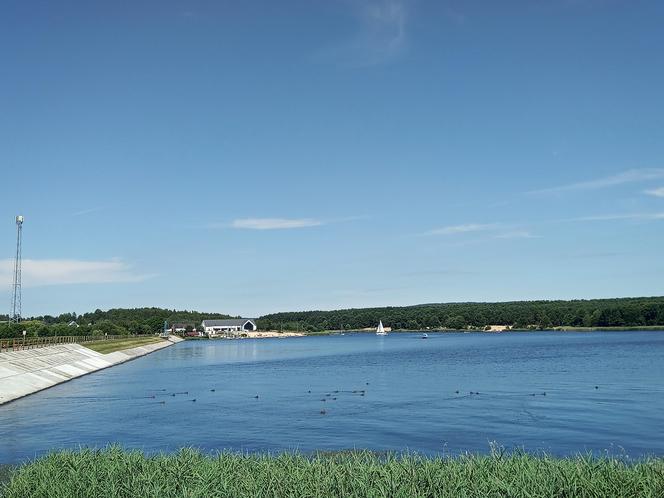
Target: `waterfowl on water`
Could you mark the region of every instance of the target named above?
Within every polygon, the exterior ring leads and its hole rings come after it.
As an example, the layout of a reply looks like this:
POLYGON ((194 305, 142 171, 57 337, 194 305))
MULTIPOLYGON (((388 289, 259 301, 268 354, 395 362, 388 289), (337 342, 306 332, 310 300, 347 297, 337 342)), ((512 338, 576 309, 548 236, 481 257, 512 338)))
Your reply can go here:
POLYGON ((255 399, 258 399, 259 397, 259 395, 254 396, 255 399))
POLYGON ((326 410, 321 410, 320 413, 321 414, 323 415, 326 414, 326 410))

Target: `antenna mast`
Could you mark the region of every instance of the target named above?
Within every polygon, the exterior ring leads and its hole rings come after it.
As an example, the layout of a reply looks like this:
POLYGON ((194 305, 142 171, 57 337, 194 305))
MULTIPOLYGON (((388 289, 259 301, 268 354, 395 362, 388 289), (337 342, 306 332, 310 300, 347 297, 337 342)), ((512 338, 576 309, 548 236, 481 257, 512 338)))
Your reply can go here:
POLYGON ((22 227, 24 219, 20 214, 15 218, 17 229, 17 234, 16 253, 14 265, 13 284, 13 290, 10 314, 9 315, 9 319, 10 323, 18 323, 21 319, 22 298, 21 285, 22 250, 22 227))

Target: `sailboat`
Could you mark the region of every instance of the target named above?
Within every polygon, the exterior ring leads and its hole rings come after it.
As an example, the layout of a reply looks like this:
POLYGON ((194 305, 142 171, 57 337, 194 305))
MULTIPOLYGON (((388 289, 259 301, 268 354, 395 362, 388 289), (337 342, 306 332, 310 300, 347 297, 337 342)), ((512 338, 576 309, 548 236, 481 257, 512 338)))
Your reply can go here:
POLYGON ((379 321, 379 324, 376 331, 376 335, 381 336, 386 336, 387 334, 386 330, 385 332, 381 319, 381 321, 379 321))

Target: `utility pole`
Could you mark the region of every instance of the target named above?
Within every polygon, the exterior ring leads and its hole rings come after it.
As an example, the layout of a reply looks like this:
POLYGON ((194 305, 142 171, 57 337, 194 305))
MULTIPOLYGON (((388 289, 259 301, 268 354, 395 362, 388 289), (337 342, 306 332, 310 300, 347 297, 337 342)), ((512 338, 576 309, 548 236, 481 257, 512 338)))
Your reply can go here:
POLYGON ((13 283, 11 309, 10 308, 9 319, 10 323, 19 323, 21 319, 22 309, 22 292, 21 288, 22 272, 22 227, 24 219, 20 214, 15 219, 17 230, 17 235, 16 252, 14 264, 13 283))

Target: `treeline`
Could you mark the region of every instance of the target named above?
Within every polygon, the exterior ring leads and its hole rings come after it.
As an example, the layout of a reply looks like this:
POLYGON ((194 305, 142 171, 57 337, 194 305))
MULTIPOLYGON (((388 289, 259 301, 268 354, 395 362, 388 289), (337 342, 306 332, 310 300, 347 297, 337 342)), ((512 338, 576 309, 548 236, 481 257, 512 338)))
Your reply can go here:
POLYGON ((177 322, 191 322, 197 325, 204 319, 218 319, 231 318, 231 316, 217 313, 205 313, 194 311, 179 311, 152 307, 147 308, 124 309, 120 308, 103 311, 98 309, 93 312, 78 315, 74 313, 64 313, 58 316, 47 315, 28 318, 17 324, 0 323, 0 338, 22 337, 22 330, 26 331, 28 337, 40 337, 70 335, 106 335, 152 334, 160 332, 163 328, 165 320, 170 324, 177 322))
MULTIPOLYGON (((417 330, 446 328, 450 329, 483 328, 489 325, 507 325, 516 328, 587 327, 619 327, 664 326, 664 297, 643 297, 608 299, 559 301, 524 301, 493 303, 455 303, 427 304, 403 307, 392 307, 275 313, 263 316, 257 320, 258 329, 292 331, 353 330, 375 327, 380 319, 387 328, 417 330)), ((39 316, 29 318, 18 324, 0 323, 0 338, 21 337, 24 329, 29 337, 41 337, 61 335, 121 335, 158 333, 163 329, 164 323, 189 322, 198 325, 204 319, 223 319, 232 317, 225 314, 151 308, 97 310, 86 314, 66 313, 56 316, 39 316)))
POLYGON ((272 329, 318 331, 343 329, 348 330, 375 327, 380 319, 387 328, 416 330, 446 328, 454 329, 483 328, 489 325, 507 325, 517 328, 588 327, 619 327, 664 325, 664 297, 628 298, 560 301, 523 301, 492 303, 455 303, 427 304, 403 307, 364 308, 327 311, 288 312, 265 315, 259 319, 258 326, 262 329, 272 329))

